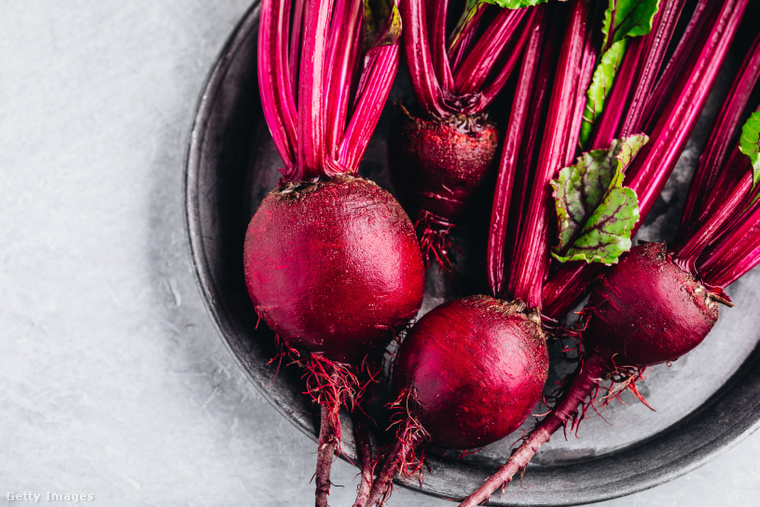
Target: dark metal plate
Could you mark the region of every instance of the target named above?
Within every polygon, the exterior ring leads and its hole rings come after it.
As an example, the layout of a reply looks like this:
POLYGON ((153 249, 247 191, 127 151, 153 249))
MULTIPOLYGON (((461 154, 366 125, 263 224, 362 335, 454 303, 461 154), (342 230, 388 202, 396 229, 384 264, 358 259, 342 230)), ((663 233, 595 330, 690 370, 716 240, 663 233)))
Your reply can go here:
MULTIPOLYGON (((756 270, 729 289, 737 307, 723 310, 724 318, 699 348, 672 365, 655 367, 639 388, 656 413, 624 394, 625 405, 614 401, 598 415, 591 414, 575 433, 564 440, 560 434, 538 454, 525 476, 523 487, 512 487, 492 500, 495 505, 567 505, 594 502, 643 490, 682 475, 735 443, 760 426, 760 348, 758 344, 760 313, 755 310, 760 294, 760 273, 756 270)), ((242 271, 242 247, 246 224, 261 199, 277 183, 280 160, 271 141, 261 111, 256 74, 256 51, 259 9, 254 5, 233 32, 210 74, 199 103, 188 154, 185 181, 186 225, 194 268, 206 304, 226 344, 252 382, 279 411, 306 434, 316 437, 315 417, 310 401, 303 395, 299 371, 269 361, 276 356, 272 333, 259 325, 246 292, 242 271)), ((442 498, 461 498, 471 491, 505 458, 522 433, 518 432, 466 458, 433 452, 423 486, 410 479, 405 485, 442 498)), ((655 210, 658 214, 642 231, 639 237, 658 240, 677 216, 688 175, 709 125, 710 109, 718 106, 711 105, 686 150, 675 174, 655 210)), ((387 107, 361 168, 362 174, 388 187, 385 165, 385 140, 394 109, 387 107)), ((446 296, 432 283, 423 310, 428 309, 446 296)), ((402 71, 391 99, 411 96, 402 71)), ((477 274, 465 273, 465 289, 478 287, 477 274)), ((345 431, 344 451, 350 456, 355 454, 349 431, 345 431)))

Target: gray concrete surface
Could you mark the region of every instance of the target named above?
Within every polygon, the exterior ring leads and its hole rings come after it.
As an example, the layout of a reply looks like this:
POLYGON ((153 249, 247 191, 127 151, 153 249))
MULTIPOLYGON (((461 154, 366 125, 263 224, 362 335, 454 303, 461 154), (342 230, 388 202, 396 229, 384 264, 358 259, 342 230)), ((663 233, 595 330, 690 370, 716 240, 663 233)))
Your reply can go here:
MULTIPOLYGON (((241 374, 204 311, 189 265, 182 220, 181 177, 192 114, 207 71, 248 1, 209 2, 198 0, 5 1, 0 1, 0 347, 0 506, 38 503, 78 503, 112 506, 154 505, 159 506, 311 506, 314 445, 271 408, 241 374), (51 495, 70 495, 59 502, 51 495)), ((760 433, 756 433, 717 459, 677 480, 645 492, 600 504, 608 507, 756 505, 760 496, 760 433)), ((356 485, 355 469, 340 461, 335 467, 332 505, 349 505, 356 485)), ((447 506, 454 504, 406 490, 396 490, 390 505, 447 506)))

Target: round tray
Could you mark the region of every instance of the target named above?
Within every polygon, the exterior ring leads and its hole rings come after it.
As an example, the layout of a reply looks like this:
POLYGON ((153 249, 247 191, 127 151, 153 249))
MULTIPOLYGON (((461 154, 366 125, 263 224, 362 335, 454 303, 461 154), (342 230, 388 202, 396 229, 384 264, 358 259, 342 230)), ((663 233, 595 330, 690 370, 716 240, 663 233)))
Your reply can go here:
MULTIPOLYGON (((537 454, 525 474, 523 487, 511 487, 491 498, 492 505, 570 505, 588 503, 630 494, 654 486, 688 472, 734 444, 760 426, 760 348, 758 344, 759 315, 750 308, 760 296, 760 273, 757 269, 729 288, 737 307, 720 309, 725 316, 700 347, 675 363, 652 368, 646 380, 637 386, 656 413, 626 394, 584 419, 577 433, 556 437, 537 454)), ((280 161, 263 118, 257 85, 256 56, 259 10, 257 1, 234 30, 209 76, 199 102, 188 153, 184 186, 186 226, 194 269, 205 303, 224 341, 248 377, 277 410, 315 440, 319 415, 303 392, 300 370, 269 361, 277 355, 272 333, 263 325, 259 325, 246 291, 242 269, 242 246, 247 223, 261 200, 278 182, 280 161)), ((469 457, 432 448, 428 461, 430 467, 421 486, 415 479, 398 479, 402 484, 435 496, 460 499, 476 488, 509 454, 514 443, 535 423, 531 418, 519 431, 469 457)), ((703 125, 698 128, 639 238, 659 240, 675 220, 697 149, 709 127, 709 114, 717 106, 708 104, 703 125)), ((385 141, 394 109, 387 106, 359 172, 389 189, 386 171, 385 141)), ((430 283, 423 312, 448 296, 438 284, 430 283)), ((412 97, 402 67, 390 100, 412 97)), ((355 450, 350 431, 344 431, 343 451, 352 458, 355 450)), ((473 262, 463 279, 477 281, 480 265, 473 262)), ((483 286, 474 281, 463 290, 483 286)), ((554 370, 555 379, 566 371, 554 370)), ((458 239, 466 244, 466 234, 458 239)))

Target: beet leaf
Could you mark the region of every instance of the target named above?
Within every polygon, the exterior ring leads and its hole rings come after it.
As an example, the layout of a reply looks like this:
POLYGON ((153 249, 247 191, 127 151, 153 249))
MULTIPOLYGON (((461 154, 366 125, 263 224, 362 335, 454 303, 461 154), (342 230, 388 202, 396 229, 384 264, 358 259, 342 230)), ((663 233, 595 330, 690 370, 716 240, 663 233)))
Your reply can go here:
POLYGON ((401 38, 402 24, 401 17, 396 2, 381 1, 375 0, 364 0, 364 48, 366 52, 373 47, 394 44, 401 38))
POLYGON ((594 125, 601 114, 613 84, 615 76, 623 60, 628 44, 628 39, 624 39, 613 44, 602 56, 599 64, 595 70, 590 87, 587 92, 587 98, 579 141, 580 147, 587 147, 591 137, 594 125))
POLYGON ((653 19, 659 8, 660 0, 611 0, 608 8, 605 13, 602 31, 605 35, 602 48, 605 52, 615 43, 631 37, 645 35, 651 32, 653 19))
POLYGON ((631 38, 651 33, 654 18, 658 11, 660 0, 646 0, 642 1, 626 0, 610 0, 608 8, 605 12, 602 30, 604 37, 602 48, 602 55, 595 70, 592 82, 587 95, 586 108, 584 112, 580 140, 580 144, 583 148, 588 145, 596 121, 604 108, 606 100, 631 38))
POLYGON ((639 217, 637 196, 633 190, 622 185, 626 169, 641 148, 649 139, 644 135, 636 135, 625 139, 613 141, 609 150, 595 150, 582 154, 575 165, 561 169, 558 178, 552 181, 558 220, 559 244, 553 250, 553 256, 561 262, 577 260, 615 264, 619 255, 631 248, 631 232, 639 217))

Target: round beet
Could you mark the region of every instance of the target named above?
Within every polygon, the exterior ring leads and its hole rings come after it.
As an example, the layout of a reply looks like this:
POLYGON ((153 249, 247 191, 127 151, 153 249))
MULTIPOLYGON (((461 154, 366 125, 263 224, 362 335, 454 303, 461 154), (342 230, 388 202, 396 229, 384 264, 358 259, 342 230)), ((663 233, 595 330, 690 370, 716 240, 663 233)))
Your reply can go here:
POLYGON ((548 354, 539 322, 523 313, 522 307, 486 296, 472 296, 443 304, 425 315, 413 328, 400 348, 394 374, 394 386, 397 393, 410 388, 413 392, 415 416, 429 434, 432 441, 449 448, 464 449, 480 447, 500 439, 517 429, 530 414, 540 397, 548 373, 548 354))
POLYGON ((622 257, 616 268, 601 276, 591 293, 589 308, 591 315, 585 332, 587 346, 595 352, 611 358, 617 366, 643 367, 676 360, 702 342, 718 319, 718 304, 701 282, 677 266, 664 243, 648 243, 636 247, 622 257))
POLYGON ((548 374, 549 359, 545 339, 537 312, 526 313, 523 303, 508 303, 492 297, 480 295, 454 300, 434 308, 417 322, 407 335, 399 349, 394 370, 393 384, 397 399, 392 405, 398 438, 392 448, 386 453, 366 505, 373 505, 387 496, 393 478, 398 470, 408 475, 416 470, 420 462, 414 452, 421 443, 431 441, 448 448, 465 449, 481 447, 507 436, 525 421, 539 400, 548 374))
POLYGON ((326 181, 287 184, 272 191, 263 201, 248 226, 244 247, 244 265, 247 288, 259 316, 290 346, 321 355, 333 361, 359 364, 367 352, 383 347, 419 310, 424 292, 424 269, 418 245, 411 222, 395 199, 377 185, 365 179, 343 176, 326 181))
POLYGON ((423 246, 433 250, 431 254, 443 254, 442 260, 445 256, 449 242, 448 233, 464 210, 469 200, 484 179, 497 153, 499 132, 495 124, 482 115, 472 117, 453 115, 447 118, 429 120, 415 117, 405 111, 394 124, 389 137, 389 169, 394 186, 403 204, 415 218, 423 246))

